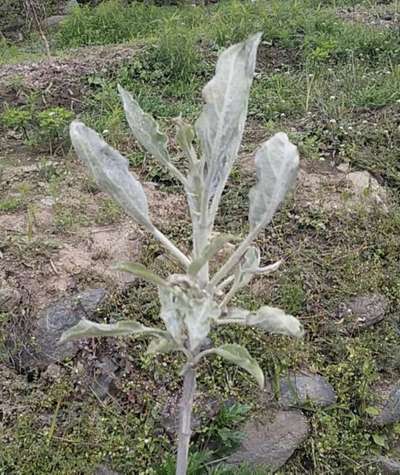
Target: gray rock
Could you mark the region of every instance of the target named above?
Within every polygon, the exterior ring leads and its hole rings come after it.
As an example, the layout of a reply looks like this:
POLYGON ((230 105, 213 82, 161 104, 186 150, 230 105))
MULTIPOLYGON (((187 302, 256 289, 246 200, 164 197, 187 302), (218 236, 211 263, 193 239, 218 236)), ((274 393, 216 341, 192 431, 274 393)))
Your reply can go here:
POLYGON ((375 463, 379 469, 381 474, 383 475, 400 474, 400 460, 391 459, 387 457, 379 457, 374 460, 375 463))
POLYGON ((369 327, 383 320, 386 314, 389 302, 385 296, 378 294, 371 294, 369 295, 359 296, 351 299, 347 302, 341 304, 337 310, 336 313, 337 318, 343 319, 343 324, 352 329, 369 327))
POLYGON ((64 359, 73 357, 77 352, 79 348, 79 341, 66 342, 60 345, 59 340, 63 332, 75 325, 83 318, 90 318, 94 313, 98 307, 105 299, 106 291, 101 288, 85 291, 75 296, 64 298, 51 305, 42 311, 38 317, 37 323, 30 337, 18 355, 13 355, 13 359, 16 365, 21 369, 32 369, 34 368, 45 369, 52 363, 63 361, 64 359))
POLYGON ((289 411, 281 410, 273 414, 272 418, 249 421, 244 428, 244 437, 240 448, 228 458, 228 464, 234 464, 247 463, 254 467, 261 466, 266 469, 273 470, 277 470, 284 465, 294 452, 304 441, 307 437, 309 430, 309 424, 305 416, 299 411, 289 411))
POLYGON ((99 465, 95 470, 93 473, 93 475, 119 475, 119 473, 109 469, 107 466, 103 465, 99 465))
POLYGON ((96 396, 101 400, 106 399, 111 393, 113 388, 113 384, 116 378, 115 372, 119 369, 119 366, 114 363, 110 358, 106 357, 101 360, 97 362, 96 365, 97 370, 94 378, 92 388, 96 396))
POLYGON ((66 1, 64 6, 63 9, 63 13, 67 15, 68 14, 72 12, 76 7, 79 7, 79 2, 78 4, 77 0, 69 0, 67 1, 66 1))
POLYGON ((316 405, 322 407, 328 406, 334 404, 337 398, 335 391, 331 385, 326 380, 326 379, 319 375, 297 373, 297 374, 281 378, 280 381, 280 396, 278 400, 279 405, 286 408, 300 405, 310 401, 316 405))
POLYGON ((54 28, 58 26, 61 22, 67 18, 67 16, 65 15, 55 15, 53 16, 48 17, 44 20, 44 24, 46 28, 54 28))
POLYGON ((0 312, 10 312, 14 310, 18 306, 21 301, 21 296, 19 292, 15 289, 9 286, 3 281, 0 288, 0 312))
POLYGON ((396 383, 390 391, 387 399, 384 403, 383 407, 381 411, 378 415, 374 417, 372 421, 375 425, 382 426, 400 421, 400 383, 396 383))

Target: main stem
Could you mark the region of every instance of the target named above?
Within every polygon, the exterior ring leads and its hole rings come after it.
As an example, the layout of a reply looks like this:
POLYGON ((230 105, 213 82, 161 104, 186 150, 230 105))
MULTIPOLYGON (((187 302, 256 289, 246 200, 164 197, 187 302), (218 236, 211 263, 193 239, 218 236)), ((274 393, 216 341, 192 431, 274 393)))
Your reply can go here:
POLYGON ((196 386, 196 376, 195 369, 189 366, 188 367, 185 372, 184 376, 183 391, 180 403, 180 416, 178 440, 178 449, 176 471, 176 475, 186 475, 188 466, 189 447, 191 435, 191 421, 194 397, 196 386))

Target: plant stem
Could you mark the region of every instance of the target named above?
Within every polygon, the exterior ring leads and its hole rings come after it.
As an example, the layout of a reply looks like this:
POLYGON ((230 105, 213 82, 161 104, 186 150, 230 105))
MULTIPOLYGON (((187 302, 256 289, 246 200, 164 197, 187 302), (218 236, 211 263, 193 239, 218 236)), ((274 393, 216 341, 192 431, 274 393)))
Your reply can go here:
POLYGON ((186 475, 188 466, 189 447, 191 435, 191 421, 194 397, 196 386, 196 376, 195 369, 189 365, 185 372, 184 376, 183 391, 180 403, 180 417, 178 439, 178 449, 176 471, 176 475, 186 475))

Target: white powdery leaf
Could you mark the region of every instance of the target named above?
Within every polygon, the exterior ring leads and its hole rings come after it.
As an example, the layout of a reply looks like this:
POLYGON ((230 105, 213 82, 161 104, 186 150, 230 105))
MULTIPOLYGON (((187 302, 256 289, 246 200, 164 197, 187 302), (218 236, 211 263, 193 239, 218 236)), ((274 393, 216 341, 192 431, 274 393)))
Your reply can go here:
POLYGON ((287 314, 282 310, 277 308, 267 306, 263 306, 256 312, 249 315, 246 321, 246 325, 253 326, 275 334, 281 334, 300 338, 305 334, 301 323, 296 318, 291 315, 287 314))
POLYGON ((129 172, 127 159, 103 140, 95 131, 78 121, 72 121, 70 128, 70 134, 72 143, 78 156, 88 167, 92 173, 99 187, 104 191, 111 195, 114 200, 132 217, 138 222, 145 226, 151 226, 146 195, 139 181, 129 172))
POLYGON ((179 345, 183 345, 185 338, 185 329, 184 322, 185 312, 183 311, 186 304, 185 296, 179 288, 169 287, 159 287, 158 291, 161 307, 160 317, 164 322, 168 332, 179 345))
POLYGON ((147 327, 136 321, 122 321, 112 324, 104 324, 90 321, 86 319, 82 319, 73 327, 63 333, 60 339, 60 343, 81 338, 98 337, 107 337, 114 336, 112 337, 135 335, 147 335, 160 337, 168 337, 168 335, 165 331, 154 328, 147 327))
POLYGON ((249 353, 247 349, 242 346, 235 344, 226 344, 211 350, 210 352, 214 353, 244 369, 248 372, 255 378, 259 385, 262 390, 264 386, 264 376, 263 372, 257 362, 249 353))
POLYGON ((238 288, 239 289, 249 284, 253 277, 257 272, 259 268, 260 262, 260 249, 254 246, 250 246, 247 250, 243 257, 243 261, 239 265, 238 288))
POLYGON ((118 90, 122 100, 126 117, 131 130, 135 138, 142 146, 145 149, 157 159, 163 163, 171 161, 167 150, 167 137, 159 129, 157 122, 148 114, 143 111, 137 102, 133 98, 131 94, 119 85, 118 86, 118 90))
POLYGON ((224 185, 237 156, 242 137, 247 114, 248 102, 248 97, 254 74, 257 48, 261 38, 261 34, 257 33, 244 42, 232 46, 223 52, 218 59, 215 77, 203 88, 203 96, 205 103, 203 110, 195 125, 195 129, 199 139, 207 166, 206 182, 208 187, 207 191, 209 199, 213 195, 220 184, 224 185))
POLYGON ((188 332, 191 350, 197 349, 207 336, 209 334, 211 327, 211 322, 217 319, 220 315, 221 311, 217 303, 209 299, 195 299, 190 301, 190 305, 187 313, 185 317, 185 322, 188 332))
POLYGON ((263 144, 256 154, 255 161, 256 165, 257 181, 256 185, 250 190, 250 204, 249 219, 251 229, 254 229, 257 225, 261 224, 265 227, 271 221, 274 214, 284 199, 286 194, 293 185, 297 175, 299 163, 299 159, 297 147, 292 144, 285 133, 277 133, 269 140, 263 144))
POLYGON ((176 351, 180 350, 179 349, 176 344, 176 342, 171 338, 157 337, 152 339, 147 348, 146 354, 164 354, 176 351))
POLYGON ((165 324, 168 331, 177 343, 182 345, 187 337, 189 340, 190 349, 195 350, 204 340, 207 336, 210 330, 212 321, 216 320, 220 315, 221 311, 217 303, 207 298, 198 298, 184 291, 176 286, 171 287, 159 287, 159 293, 161 304, 161 317, 165 324))

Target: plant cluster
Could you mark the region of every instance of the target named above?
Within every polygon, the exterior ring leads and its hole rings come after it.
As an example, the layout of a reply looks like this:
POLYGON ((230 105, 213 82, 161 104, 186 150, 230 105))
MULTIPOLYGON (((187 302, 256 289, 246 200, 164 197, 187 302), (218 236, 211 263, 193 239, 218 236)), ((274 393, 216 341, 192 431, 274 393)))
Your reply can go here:
POLYGON ((23 108, 6 106, 0 117, 0 122, 4 127, 18 131, 23 133, 28 143, 46 142, 52 154, 54 146, 60 144, 65 140, 67 135, 68 125, 74 116, 73 112, 62 107, 52 107, 38 112, 34 107, 23 108))

